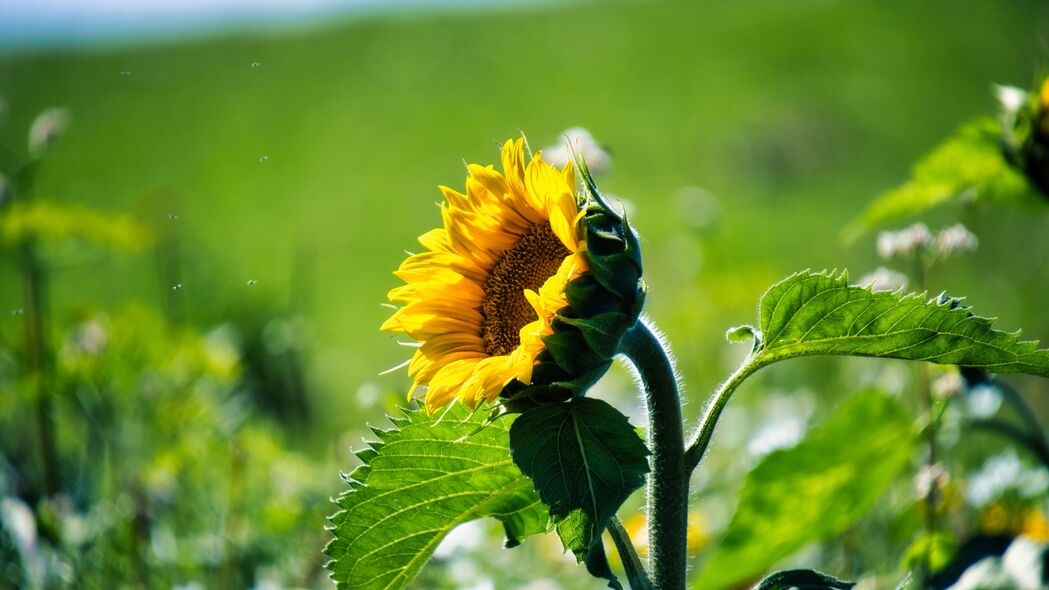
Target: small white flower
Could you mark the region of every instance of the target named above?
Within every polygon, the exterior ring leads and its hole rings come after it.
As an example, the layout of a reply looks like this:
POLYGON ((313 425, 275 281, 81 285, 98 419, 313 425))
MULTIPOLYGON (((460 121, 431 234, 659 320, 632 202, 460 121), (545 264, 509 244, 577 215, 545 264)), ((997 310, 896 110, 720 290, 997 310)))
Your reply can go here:
POLYGON ((35 158, 42 156, 58 138, 62 136, 68 127, 70 120, 70 114, 67 108, 48 108, 38 115, 31 125, 28 136, 28 145, 29 153, 35 158))
POLYGON ((998 498, 1008 491, 1015 491, 1022 497, 1036 497, 1049 489, 1049 474, 1042 468, 1029 468, 1023 465, 1013 449, 987 460, 984 466, 971 476, 966 486, 966 496, 970 504, 977 507, 984 506, 998 498))
POLYGON ((878 268, 860 278, 856 284, 861 287, 868 288, 875 292, 882 291, 896 291, 904 288, 907 284, 907 277, 903 274, 884 267, 878 267, 878 268))
POLYGON ((1013 113, 1019 110, 1028 100, 1028 92, 1017 87, 1001 85, 995 85, 994 90, 995 95, 1001 105, 1003 110, 1008 113, 1013 113))
POLYGON ((933 393, 939 399, 946 399, 954 396, 964 389, 964 383, 959 372, 955 371, 944 373, 933 382, 933 393))
POLYGON ((582 157, 591 172, 597 174, 608 170, 611 166, 611 157, 605 149, 598 143, 587 129, 580 127, 574 127, 566 130, 562 133, 562 142, 557 145, 551 146, 543 150, 543 158, 553 166, 562 167, 573 159, 573 151, 582 157))
POLYGON ((963 225, 959 223, 940 231, 935 238, 935 250, 937 255, 945 258, 956 252, 971 251, 975 250, 978 245, 978 238, 963 225))
POLYGON ((923 223, 917 223, 904 229, 896 231, 884 231, 879 234, 877 242, 877 249, 879 256, 886 260, 897 257, 906 258, 924 250, 933 243, 933 237, 928 227, 923 223))
POLYGON ((985 419, 990 417, 997 413, 1002 404, 1002 397, 1000 392, 997 387, 987 384, 982 384, 974 386, 970 389, 966 398, 966 409, 971 416, 978 419, 985 419))

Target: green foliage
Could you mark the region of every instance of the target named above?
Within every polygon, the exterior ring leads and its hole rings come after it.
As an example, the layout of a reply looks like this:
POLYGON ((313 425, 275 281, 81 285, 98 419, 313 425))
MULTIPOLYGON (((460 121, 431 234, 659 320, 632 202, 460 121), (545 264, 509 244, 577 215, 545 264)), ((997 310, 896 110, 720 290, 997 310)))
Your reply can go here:
POLYGON ((810 355, 843 355, 920 360, 943 364, 977 367, 996 373, 1025 373, 1049 377, 1049 350, 1039 349, 1037 341, 1019 341, 1019 332, 1008 333, 992 329, 992 319, 975 316, 967 308, 957 306, 957 300, 943 297, 926 300, 920 295, 894 293, 849 285, 847 274, 800 272, 771 287, 760 300, 760 342, 753 361, 759 367, 784 359, 810 355))
POLYGON ((840 580, 813 570, 785 570, 769 575, 754 590, 848 590, 854 587, 855 583, 840 580))
POLYGON ((623 502, 644 483, 644 478, 649 469, 647 460, 648 450, 625 416, 606 402, 595 398, 578 397, 564 403, 544 405, 526 412, 516 420, 510 430, 510 445, 513 458, 523 473, 532 478, 540 497, 549 508, 564 542, 581 559, 589 559, 592 548, 600 550, 600 535, 623 502))
POLYGON ((402 418, 392 418, 395 429, 374 431, 379 440, 356 454, 365 462, 347 478, 351 489, 337 499, 340 511, 331 517, 333 539, 324 550, 332 559, 328 566, 339 588, 370 589, 404 588, 426 562, 444 536, 459 524, 488 516, 496 517, 505 527, 508 547, 516 546, 524 537, 549 530, 550 518, 528 478, 524 477, 510 458, 508 428, 513 416, 504 416, 481 428, 486 418, 456 405, 440 418, 411 410, 402 418))
POLYGON ((958 549, 958 544, 951 534, 943 531, 937 531, 931 534, 923 532, 905 551, 901 561, 904 568, 911 570, 920 570, 926 563, 932 572, 938 572, 950 563, 958 549))
MULTIPOLYGON (((330 467, 289 449, 278 426, 257 413, 242 384, 244 373, 233 330, 221 329, 205 334, 166 322, 145 306, 134 306, 105 313, 83 313, 54 331, 54 361, 48 383, 55 394, 52 405, 63 494, 29 504, 41 536, 24 560, 64 564, 47 570, 47 587, 69 587, 59 579, 70 576, 75 587, 102 587, 148 585, 169 587, 193 581, 207 587, 251 587, 264 578, 287 585, 304 585, 314 574, 324 539, 318 528, 331 492, 323 476, 330 467)), ((8 367, 0 353, 0 415, 4 420, 0 443, 0 495, 17 493, 17 483, 6 467, 36 456, 30 383, 8 367)), ((27 479, 38 476, 30 464, 23 473, 27 479)))
POLYGON ((37 202, 17 202, 7 209, 0 211, 0 246, 13 247, 30 238, 59 241, 73 239, 83 240, 91 244, 121 251, 139 251, 149 246, 153 239, 152 233, 145 227, 126 214, 104 214, 79 205, 71 205, 41 201, 37 202))
POLYGON ((885 223, 916 215, 943 203, 962 198, 1000 201, 1018 204, 1035 204, 1038 198, 1032 191, 1022 172, 1014 168, 1008 161, 1001 147, 1002 125, 992 117, 983 117, 963 125, 957 132, 915 165, 910 180, 904 184, 881 194, 860 217, 851 223, 843 232, 848 239, 853 239, 885 223))
POLYGON ((788 556, 808 543, 840 533, 861 517, 907 464, 914 448, 914 435, 910 417, 889 397, 873 390, 854 396, 826 422, 795 447, 770 453, 746 476, 739 504, 725 534, 706 563, 699 577, 697 588, 710 589, 729 587, 757 576, 781 559, 788 556))

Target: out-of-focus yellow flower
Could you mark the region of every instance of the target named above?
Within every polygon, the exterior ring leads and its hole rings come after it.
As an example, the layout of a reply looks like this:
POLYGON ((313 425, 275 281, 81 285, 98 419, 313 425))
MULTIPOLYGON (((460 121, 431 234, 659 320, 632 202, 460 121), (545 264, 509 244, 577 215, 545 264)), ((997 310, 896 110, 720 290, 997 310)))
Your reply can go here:
POLYGON ((409 396, 425 385, 425 408, 431 413, 455 400, 474 408, 481 401, 495 399, 512 380, 529 385, 536 360, 545 347, 542 337, 554 333, 552 323, 556 312, 567 305, 565 290, 567 283, 588 269, 580 227, 582 215, 575 190, 575 172, 571 162, 559 170, 544 161, 537 152, 526 165, 523 140, 507 141, 502 148, 502 174, 491 166, 469 165, 465 193, 441 186, 446 201, 442 205, 443 227, 432 230, 418 238, 426 251, 408 257, 394 275, 407 283, 388 292, 389 300, 402 305, 382 326, 383 330, 403 333, 421 343, 407 367, 414 382, 409 396))
MULTIPOLYGON (((1023 522, 1022 534, 1039 542, 1049 542, 1049 520, 1044 512, 1037 508, 1032 507, 1027 510, 1024 517, 1023 522)), ((1045 96, 1043 86, 1043 97, 1045 96)))
MULTIPOLYGON (((699 512, 690 512, 688 518, 686 546, 689 553, 695 553, 703 549, 709 544, 710 538, 709 528, 706 520, 699 512)), ((636 514, 625 521, 623 525, 640 556, 647 555, 648 547, 648 538, 647 519, 644 514, 636 514)))
POLYGON ((993 535, 1004 534, 1025 536, 1040 542, 1049 542, 1049 518, 1040 508, 1013 502, 995 502, 985 508, 979 518, 979 527, 982 532, 993 535))

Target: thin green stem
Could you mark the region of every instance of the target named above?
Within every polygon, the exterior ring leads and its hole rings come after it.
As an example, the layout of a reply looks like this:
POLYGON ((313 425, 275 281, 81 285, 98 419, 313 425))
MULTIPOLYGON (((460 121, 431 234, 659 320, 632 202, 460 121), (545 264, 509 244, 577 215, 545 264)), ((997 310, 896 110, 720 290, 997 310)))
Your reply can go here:
POLYGON ((613 517, 609 523, 608 530, 619 555, 632 590, 653 590, 652 583, 636 551, 628 534, 618 517, 613 517))
POLYGON ((686 541, 688 498, 688 477, 683 469, 684 449, 684 428, 677 380, 669 354, 660 339, 644 321, 639 321, 623 336, 620 349, 637 370, 644 385, 648 414, 648 431, 649 445, 652 452, 648 495, 649 568, 652 573, 652 586, 661 590, 684 590, 686 582, 687 556, 686 541))
POLYGON ((687 447, 684 456, 684 476, 688 478, 701 461, 709 445, 719 418, 721 414, 735 390, 752 374, 769 363, 765 362, 759 363, 755 361, 755 357, 752 353, 746 358, 730 377, 717 388, 708 402, 698 427, 687 447))

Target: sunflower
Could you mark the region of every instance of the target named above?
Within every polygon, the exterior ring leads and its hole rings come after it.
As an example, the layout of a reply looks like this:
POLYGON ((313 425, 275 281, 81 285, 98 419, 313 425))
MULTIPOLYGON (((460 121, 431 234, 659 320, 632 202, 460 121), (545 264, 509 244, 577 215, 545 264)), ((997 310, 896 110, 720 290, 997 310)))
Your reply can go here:
POLYGON ((558 171, 537 152, 526 164, 524 139, 504 143, 501 154, 503 174, 491 166, 469 165, 465 194, 441 185, 445 201, 440 205, 444 226, 425 233, 418 239, 426 251, 408 257, 394 274, 406 283, 388 292, 389 300, 402 306, 381 326, 384 331, 404 333, 420 343, 407 368, 413 381, 409 397, 425 386, 425 407, 430 414, 455 399, 474 409, 479 402, 495 399, 512 380, 529 385, 537 358, 544 350, 543 337, 552 334, 555 313, 567 306, 566 285, 588 269, 580 222, 584 213, 575 190, 575 170, 570 162, 558 171))

